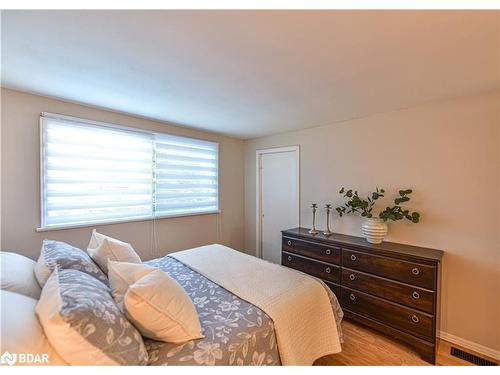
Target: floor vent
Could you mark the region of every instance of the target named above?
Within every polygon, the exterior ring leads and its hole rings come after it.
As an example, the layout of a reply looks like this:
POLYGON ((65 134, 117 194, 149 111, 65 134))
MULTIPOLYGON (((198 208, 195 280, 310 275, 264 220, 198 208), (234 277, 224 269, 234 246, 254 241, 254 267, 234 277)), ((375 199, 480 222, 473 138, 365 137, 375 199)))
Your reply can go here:
POLYGON ((479 366, 498 366, 498 364, 494 362, 485 359, 464 351, 454 347, 451 347, 451 355, 459 358, 479 366))

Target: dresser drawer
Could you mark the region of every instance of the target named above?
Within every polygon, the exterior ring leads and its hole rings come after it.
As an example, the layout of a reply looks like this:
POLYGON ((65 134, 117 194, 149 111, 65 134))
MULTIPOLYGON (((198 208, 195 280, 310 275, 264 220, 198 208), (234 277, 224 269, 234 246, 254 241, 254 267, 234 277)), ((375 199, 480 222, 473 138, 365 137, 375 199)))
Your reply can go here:
POLYGON ((339 247, 333 246, 324 245, 307 241, 300 240, 292 238, 282 237, 282 250, 302 255, 322 261, 335 264, 340 264, 340 255, 341 251, 339 247))
POLYGON ((435 289, 436 275, 436 267, 394 259, 383 256, 374 255, 355 251, 343 248, 342 251, 342 266, 389 278, 433 290, 435 289))
POLYGON ((400 330, 405 331, 419 337, 429 340, 433 340, 433 316, 428 314, 399 305, 346 287, 341 286, 341 306, 358 314, 375 320, 400 330))
POLYGON ((301 271, 320 278, 329 281, 337 283, 340 281, 340 267, 317 261, 301 256, 292 253, 282 252, 282 265, 301 271))
POLYGON ((434 292, 428 290, 375 276, 346 268, 342 268, 341 279, 341 285, 355 289, 405 305, 432 314, 434 309, 434 292))

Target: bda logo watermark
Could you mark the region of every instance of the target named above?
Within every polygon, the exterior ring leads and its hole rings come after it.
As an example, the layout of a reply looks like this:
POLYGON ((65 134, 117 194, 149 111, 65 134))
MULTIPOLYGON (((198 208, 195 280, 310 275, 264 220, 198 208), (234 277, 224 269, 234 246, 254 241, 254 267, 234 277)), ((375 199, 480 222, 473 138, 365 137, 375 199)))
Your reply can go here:
POLYGON ((12 353, 6 352, 0 356, 0 360, 1 364, 7 364, 10 366, 14 365, 17 361, 17 355, 12 353))
POLYGON ((44 353, 43 354, 21 353, 17 353, 4 352, 0 357, 0 363, 3 365, 7 365, 11 366, 17 363, 20 364, 32 364, 37 365, 44 364, 48 364, 49 362, 48 354, 44 353))

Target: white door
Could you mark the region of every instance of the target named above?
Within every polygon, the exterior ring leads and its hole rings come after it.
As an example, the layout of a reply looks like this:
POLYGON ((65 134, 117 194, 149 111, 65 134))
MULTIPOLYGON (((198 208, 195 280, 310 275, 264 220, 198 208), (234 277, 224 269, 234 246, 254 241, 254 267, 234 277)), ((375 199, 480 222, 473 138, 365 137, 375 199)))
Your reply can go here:
POLYGON ((281 264, 281 231, 287 229, 299 226, 299 221, 298 148, 292 148, 291 150, 280 152, 272 152, 272 150, 268 150, 260 155, 260 201, 261 205, 260 210, 261 249, 260 253, 263 259, 276 263, 281 264))

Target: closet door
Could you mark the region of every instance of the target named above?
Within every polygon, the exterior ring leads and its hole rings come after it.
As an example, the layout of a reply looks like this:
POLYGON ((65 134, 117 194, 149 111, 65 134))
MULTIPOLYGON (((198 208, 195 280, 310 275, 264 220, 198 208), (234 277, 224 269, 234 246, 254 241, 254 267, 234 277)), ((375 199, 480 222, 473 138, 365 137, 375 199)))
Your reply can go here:
POLYGON ((261 249, 260 253, 263 259, 280 264, 281 262, 281 230, 288 229, 299 226, 299 200, 298 171, 298 150, 270 152, 261 154, 260 171, 260 201, 261 205, 260 214, 261 244, 261 249))

